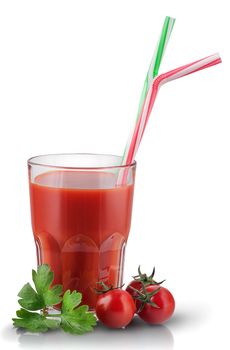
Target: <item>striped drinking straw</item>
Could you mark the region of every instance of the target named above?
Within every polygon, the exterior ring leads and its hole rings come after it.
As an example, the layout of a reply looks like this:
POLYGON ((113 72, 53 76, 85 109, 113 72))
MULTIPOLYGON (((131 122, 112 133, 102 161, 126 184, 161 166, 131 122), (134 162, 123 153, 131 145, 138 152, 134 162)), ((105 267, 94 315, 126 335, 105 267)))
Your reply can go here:
MULTIPOLYGON (((134 131, 126 153, 127 155, 125 159, 123 159, 125 165, 130 164, 133 162, 141 141, 146 126, 148 121, 159 90, 162 85, 172 80, 174 80, 198 71, 212 66, 221 63, 221 59, 219 54, 215 54, 199 60, 185 65, 160 75, 154 79, 144 102, 142 110, 134 131)), ((127 171, 123 171, 118 174, 117 184, 122 184, 126 183, 127 175, 127 171)))
POLYGON ((173 17, 166 16, 161 32, 160 36, 153 55, 149 67, 143 86, 142 91, 139 102, 138 110, 136 118, 135 123, 130 133, 129 138, 124 151, 122 158, 122 164, 125 165, 125 159, 127 158, 127 154, 133 135, 135 129, 139 119, 143 106, 145 100, 150 87, 151 87, 153 80, 158 74, 162 59, 166 49, 169 40, 174 26, 175 20, 173 17))

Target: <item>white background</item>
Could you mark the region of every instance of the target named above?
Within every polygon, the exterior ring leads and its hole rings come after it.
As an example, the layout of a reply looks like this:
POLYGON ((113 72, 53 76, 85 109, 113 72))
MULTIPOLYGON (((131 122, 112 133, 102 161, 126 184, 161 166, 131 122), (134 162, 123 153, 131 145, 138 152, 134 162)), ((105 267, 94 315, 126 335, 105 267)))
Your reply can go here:
POLYGON ((0 194, 1 214, 0 274, 1 278, 0 301, 0 344, 6 349, 24 348, 29 349, 81 348, 158 349, 229 349, 229 319, 230 305, 229 252, 230 172, 229 159, 230 143, 229 84, 229 36, 227 26, 229 19, 226 0, 161 1, 135 0, 98 1, 2 0, 0 4, 0 94, 1 190, 0 194), (59 333, 40 335, 24 335, 11 328, 11 320, 17 308, 17 293, 25 282, 30 281, 31 269, 36 266, 35 250, 30 223, 29 199, 26 162, 29 157, 39 154, 65 152, 88 152, 122 154, 130 128, 135 118, 142 85, 165 15, 176 17, 176 24, 161 68, 163 72, 219 51, 223 60, 222 64, 165 85, 160 92, 137 156, 137 174, 131 232, 126 253, 125 282, 136 272, 139 263, 149 273, 155 264, 158 279, 167 278, 165 284, 174 294, 177 306, 174 317, 162 327, 150 327, 137 320, 125 330, 109 330, 99 326, 93 333, 77 337, 59 333))

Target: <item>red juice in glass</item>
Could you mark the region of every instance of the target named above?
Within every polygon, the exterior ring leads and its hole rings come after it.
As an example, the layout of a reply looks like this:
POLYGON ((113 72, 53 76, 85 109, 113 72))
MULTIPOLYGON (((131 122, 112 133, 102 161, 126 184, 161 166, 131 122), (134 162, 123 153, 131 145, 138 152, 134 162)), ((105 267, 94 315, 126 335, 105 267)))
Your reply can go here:
POLYGON ((62 283, 64 290, 76 290, 81 292, 83 296, 82 303, 89 305, 91 309, 94 309, 97 297, 95 290, 98 281, 103 281, 116 287, 122 284, 125 248, 130 228, 135 174, 135 163, 127 167, 127 183, 117 186, 117 178, 119 171, 124 171, 123 167, 118 167, 121 161, 120 157, 100 155, 74 154, 70 155, 51 155, 35 157, 29 160, 30 193, 32 225, 37 251, 38 264, 48 263, 54 272, 55 278, 54 283, 62 283))

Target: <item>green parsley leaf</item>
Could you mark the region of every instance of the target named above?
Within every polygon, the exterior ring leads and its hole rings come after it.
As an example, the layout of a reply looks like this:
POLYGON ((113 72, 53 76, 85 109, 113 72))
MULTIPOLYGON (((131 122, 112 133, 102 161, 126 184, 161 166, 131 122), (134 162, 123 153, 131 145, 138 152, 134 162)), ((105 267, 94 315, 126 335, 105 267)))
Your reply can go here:
POLYGON ((32 275, 36 290, 28 283, 24 285, 18 294, 20 298, 18 301, 23 308, 17 311, 16 314, 18 318, 13 318, 13 325, 19 328, 23 328, 31 332, 46 332, 50 329, 56 329, 61 327, 64 331, 73 334, 82 334, 93 330, 93 328, 96 324, 96 319, 95 315, 89 312, 89 307, 86 305, 79 306, 82 300, 82 294, 76 291, 71 292, 67 290, 62 299, 62 285, 55 285, 51 287, 54 278, 54 274, 51 270, 49 265, 45 264, 38 267, 37 272, 33 270, 32 275), (49 315, 46 309, 50 306, 58 305, 62 300, 62 306, 61 313, 49 315), (31 311, 41 310, 41 314, 32 312, 31 311))
POLYGON ((62 298, 61 296, 63 291, 62 290, 62 285, 55 285, 50 289, 46 291, 43 295, 44 302, 46 306, 51 306, 59 304, 62 300, 62 298))
POLYGON ((76 291, 73 291, 71 294, 70 290, 67 290, 64 295, 63 297, 62 306, 62 311, 63 313, 67 313, 73 311, 75 307, 77 307, 81 302, 82 298, 82 294, 76 291))
POLYGON ((62 309, 61 320, 61 326, 64 331, 72 334, 76 334, 80 335, 93 330, 93 328, 96 324, 96 318, 94 314, 88 312, 88 305, 83 305, 77 308, 77 307, 81 302, 82 297, 81 293, 74 291, 71 294, 70 290, 67 290, 63 297, 62 309))
POLYGON ((45 305, 43 300, 36 292, 28 282, 27 284, 25 284, 18 294, 18 295, 21 299, 18 300, 19 304, 25 309, 33 311, 42 309, 45 305))
POLYGON ((38 294, 42 299, 45 306, 52 306, 60 303, 62 299, 61 297, 62 291, 62 285, 56 285, 51 288, 50 288, 54 278, 54 274, 50 269, 49 265, 45 264, 39 266, 37 272, 33 270, 32 271, 32 277, 38 294))
POLYGON ((13 324, 15 327, 22 328, 26 328, 28 331, 33 332, 46 332, 50 329, 56 329, 60 327, 60 320, 58 319, 48 319, 42 315, 38 314, 39 313, 30 312, 24 309, 21 309, 16 312, 16 315, 20 318, 13 318, 13 324))
POLYGON ((85 313, 80 316, 79 316, 77 312, 73 312, 69 314, 62 314, 61 317, 61 326, 64 331, 72 334, 76 334, 80 335, 93 330, 93 326, 97 325, 96 324, 96 317, 91 313, 85 313))
POLYGON ((35 285, 37 291, 39 295, 43 295, 43 293, 47 292, 50 287, 52 283, 54 278, 54 274, 50 269, 49 265, 45 264, 38 266, 37 272, 34 270, 32 270, 32 275, 33 281, 35 285))

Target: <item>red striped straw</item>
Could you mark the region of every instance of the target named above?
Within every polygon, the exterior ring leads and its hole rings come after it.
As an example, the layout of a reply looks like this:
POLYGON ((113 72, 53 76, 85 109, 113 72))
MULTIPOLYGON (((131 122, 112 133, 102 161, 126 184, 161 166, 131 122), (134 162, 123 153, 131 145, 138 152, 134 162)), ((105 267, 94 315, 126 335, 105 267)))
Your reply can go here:
MULTIPOLYGON (((133 162, 140 144, 145 129, 148 121, 159 90, 162 85, 172 80, 174 80, 198 71, 212 66, 221 63, 221 59, 218 53, 196 61, 185 65, 158 76, 154 79, 146 97, 143 106, 140 116, 137 123, 132 137, 130 142, 126 158, 123 161, 123 165, 127 165, 133 162)), ((125 184, 128 176, 127 170, 119 174, 117 182, 119 184, 125 184)))

